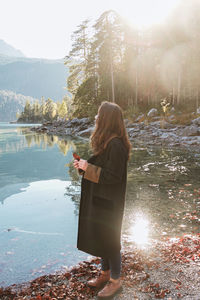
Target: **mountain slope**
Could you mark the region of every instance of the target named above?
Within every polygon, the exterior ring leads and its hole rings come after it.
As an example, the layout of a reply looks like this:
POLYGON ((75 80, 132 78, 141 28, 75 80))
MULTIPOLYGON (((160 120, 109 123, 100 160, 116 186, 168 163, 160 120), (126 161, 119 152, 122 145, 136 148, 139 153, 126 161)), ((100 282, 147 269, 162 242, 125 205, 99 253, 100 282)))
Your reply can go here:
POLYGON ((61 101, 64 95, 69 94, 66 88, 66 82, 68 75, 68 69, 64 64, 64 59, 59 59, 55 60, 35 58, 28 58, 24 56, 22 52, 9 45, 2 40, 0 40, 0 121, 6 121, 15 120, 17 111, 21 112, 27 98, 30 97, 29 101, 34 101, 34 98, 41 99, 41 97, 53 99, 55 101, 61 101))
POLYGON ((21 60, 10 62, 5 64, 0 64, 0 89, 5 90, 10 90, 14 92, 32 96, 33 97, 40 98, 43 96, 46 98, 51 98, 56 101, 61 100, 63 96, 67 93, 65 89, 66 83, 66 79, 68 75, 68 70, 65 66, 63 61, 58 61, 49 63, 43 60, 35 61, 31 59, 25 61, 21 60))
POLYGON ((10 45, 5 42, 4 40, 0 39, 0 53, 8 56, 23 57, 24 57, 24 55, 20 50, 16 49, 10 45))
POLYGON ((26 102, 26 100, 29 100, 32 104, 36 99, 29 96, 25 96, 20 94, 17 94, 11 91, 4 90, 0 90, 0 122, 11 121, 16 120, 16 113, 22 111, 26 102))

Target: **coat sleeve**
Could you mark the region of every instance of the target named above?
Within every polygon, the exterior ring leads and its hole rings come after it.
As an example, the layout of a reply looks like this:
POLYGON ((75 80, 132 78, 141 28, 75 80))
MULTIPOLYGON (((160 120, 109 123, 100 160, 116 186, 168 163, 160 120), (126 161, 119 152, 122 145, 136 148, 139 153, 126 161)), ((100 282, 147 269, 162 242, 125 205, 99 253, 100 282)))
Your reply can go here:
POLYGON ((105 164, 104 167, 100 167, 93 164, 89 163, 87 168, 84 174, 84 178, 91 181, 95 183, 104 184, 115 184, 120 183, 125 169, 125 165, 127 161, 127 156, 123 147, 118 143, 113 143, 109 146, 108 159, 105 164))

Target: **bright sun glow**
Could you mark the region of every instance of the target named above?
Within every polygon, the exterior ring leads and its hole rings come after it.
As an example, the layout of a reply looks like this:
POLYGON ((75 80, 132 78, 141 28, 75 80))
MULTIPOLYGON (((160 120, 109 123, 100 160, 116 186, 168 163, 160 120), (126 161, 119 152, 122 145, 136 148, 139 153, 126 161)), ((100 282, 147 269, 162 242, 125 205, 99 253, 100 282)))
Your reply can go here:
POLYGON ((140 246, 143 246, 147 244, 148 243, 149 229, 149 223, 147 219, 144 216, 138 215, 135 220, 135 222, 133 226, 131 227, 130 232, 131 236, 131 240, 133 241, 140 246))
POLYGON ((154 24, 161 24, 173 10, 178 4, 181 0, 136 0, 128 1, 124 0, 126 1, 118 2, 116 4, 118 13, 128 20, 128 22, 135 26, 139 26, 137 27, 142 28, 148 27, 154 24))

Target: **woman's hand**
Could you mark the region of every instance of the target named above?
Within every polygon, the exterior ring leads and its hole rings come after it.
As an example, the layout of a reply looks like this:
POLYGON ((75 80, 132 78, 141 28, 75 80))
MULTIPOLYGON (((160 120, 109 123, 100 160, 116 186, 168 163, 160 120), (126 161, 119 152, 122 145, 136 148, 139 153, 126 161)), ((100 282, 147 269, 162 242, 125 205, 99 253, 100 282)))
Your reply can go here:
POLYGON ((78 169, 79 168, 79 164, 78 166, 79 161, 78 160, 74 160, 73 164, 74 166, 74 168, 78 169))
POLYGON ((80 159, 78 162, 78 160, 74 160, 74 164, 73 162, 75 168, 78 169, 83 169, 81 170, 86 171, 88 164, 87 160, 80 159))

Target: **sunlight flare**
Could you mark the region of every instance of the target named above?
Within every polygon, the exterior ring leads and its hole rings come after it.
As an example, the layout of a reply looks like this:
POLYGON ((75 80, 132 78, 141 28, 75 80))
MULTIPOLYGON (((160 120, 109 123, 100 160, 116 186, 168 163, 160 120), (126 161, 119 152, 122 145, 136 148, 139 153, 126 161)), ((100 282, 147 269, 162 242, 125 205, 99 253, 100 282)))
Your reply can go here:
POLYGON ((156 24, 160 24, 164 22, 169 14, 173 11, 178 4, 179 4, 180 0, 167 0, 169 1, 161 0, 143 0, 137 1, 133 0, 132 2, 128 1, 118 2, 120 3, 114 5, 117 6, 117 11, 125 18, 126 18, 129 23, 140 28, 146 28, 152 25, 156 24))
POLYGON ((133 241, 138 245, 140 246, 144 246, 148 243, 149 233, 149 221, 145 218, 146 217, 141 215, 136 217, 135 222, 131 227, 130 229, 131 239, 133 241))

